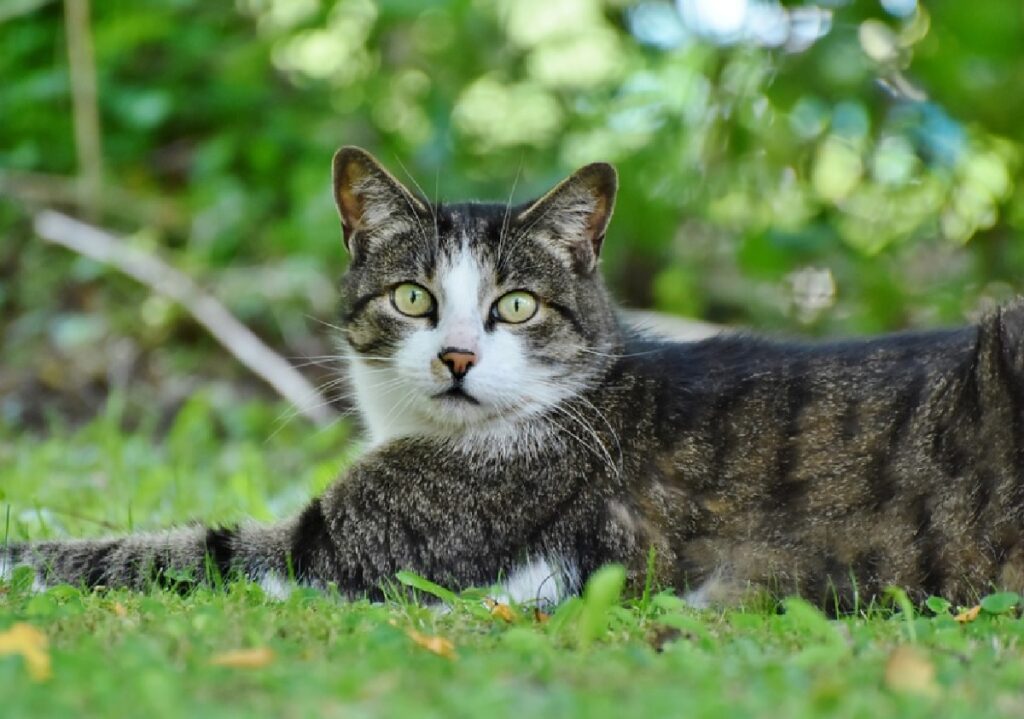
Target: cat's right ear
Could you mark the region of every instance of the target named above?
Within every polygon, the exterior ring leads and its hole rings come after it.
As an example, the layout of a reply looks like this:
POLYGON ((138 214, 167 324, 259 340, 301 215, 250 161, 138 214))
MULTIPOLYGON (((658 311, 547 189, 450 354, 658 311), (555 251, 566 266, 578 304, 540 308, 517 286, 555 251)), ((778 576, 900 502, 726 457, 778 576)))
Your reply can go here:
POLYGON ((420 216, 429 216, 429 210, 425 203, 408 190, 395 178, 368 152, 358 147, 346 146, 337 151, 333 159, 333 193, 342 224, 346 249, 354 255, 360 252, 360 239, 390 228, 396 231, 404 229, 410 221, 416 222, 420 216))
POLYGON ((539 234, 545 235, 548 242, 580 272, 589 273, 595 270, 607 227, 612 214, 618 184, 616 171, 610 164, 599 162, 585 165, 518 214, 515 221, 527 225, 539 234))

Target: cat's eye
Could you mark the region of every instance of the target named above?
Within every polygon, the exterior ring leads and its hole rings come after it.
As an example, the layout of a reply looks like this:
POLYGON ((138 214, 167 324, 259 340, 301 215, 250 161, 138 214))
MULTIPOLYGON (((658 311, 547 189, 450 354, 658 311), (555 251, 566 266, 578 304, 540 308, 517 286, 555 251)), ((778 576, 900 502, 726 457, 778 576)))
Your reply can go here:
POLYGON ((392 290, 391 299, 393 306, 402 314, 413 317, 421 317, 429 314, 434 308, 434 300, 431 294, 423 287, 414 283, 404 283, 397 286, 392 290))
POLYGON ((506 294, 498 299, 493 308, 493 313, 496 319, 508 323, 517 324, 525 322, 533 317, 537 313, 538 305, 536 297, 527 291, 514 291, 506 294))

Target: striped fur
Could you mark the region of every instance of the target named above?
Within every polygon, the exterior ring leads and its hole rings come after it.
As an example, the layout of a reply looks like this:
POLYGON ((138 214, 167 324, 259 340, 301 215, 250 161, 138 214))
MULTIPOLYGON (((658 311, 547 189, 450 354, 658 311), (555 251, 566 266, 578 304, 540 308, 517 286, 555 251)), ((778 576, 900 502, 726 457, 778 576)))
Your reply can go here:
POLYGON ((693 343, 673 343, 635 333, 619 323, 595 266, 614 196, 615 175, 608 165, 588 166, 537 202, 515 207, 476 204, 432 205, 402 187, 363 152, 346 148, 335 161, 336 189, 353 261, 343 282, 343 349, 356 371, 374 445, 337 482, 296 517, 272 526, 196 527, 119 538, 15 545, 0 563, 0 574, 23 562, 36 568, 40 581, 109 586, 184 588, 243 575, 282 595, 290 580, 376 598, 399 569, 410 569, 453 588, 507 581, 510 595, 559 599, 605 562, 623 562, 638 582, 654 547, 658 577, 700 604, 736 602, 752 590, 800 594, 831 609, 851 609, 897 584, 918 598, 935 593, 961 603, 998 587, 1024 592, 1024 303, 1014 303, 960 329, 819 344, 781 343, 743 336, 723 336, 693 343), (438 399, 434 390, 452 380, 433 358, 453 331, 479 355, 463 381, 477 403, 438 399), (497 295, 517 288, 538 296, 543 310, 523 325, 502 325, 489 311, 497 295), (387 300, 391 286, 412 280, 438 296, 434 315, 403 317, 387 300), (372 391, 369 384, 380 375, 402 392, 372 391))

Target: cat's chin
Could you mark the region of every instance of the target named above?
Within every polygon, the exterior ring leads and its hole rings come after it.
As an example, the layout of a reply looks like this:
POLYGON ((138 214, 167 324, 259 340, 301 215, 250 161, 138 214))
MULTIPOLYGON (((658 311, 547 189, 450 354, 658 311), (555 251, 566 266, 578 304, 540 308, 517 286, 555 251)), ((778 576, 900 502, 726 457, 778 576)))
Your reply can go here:
POLYGON ((484 402, 475 405, 463 400, 449 400, 434 407, 434 411, 422 416, 418 434, 452 440, 472 451, 492 451, 504 455, 533 451, 550 429, 550 422, 545 421, 546 410, 544 406, 527 401, 513 409, 507 407, 499 408, 484 402))
POLYGON ((481 401, 469 393, 460 386, 453 386, 448 389, 433 396, 433 399, 439 403, 451 405, 458 405, 462 403, 479 406, 481 401))
POLYGON ((476 435, 485 436, 514 433, 514 426, 538 414, 539 407, 531 410, 532 402, 525 402, 519 407, 497 406, 464 390, 458 391, 447 390, 439 394, 431 395, 427 401, 418 403, 414 411, 419 429, 415 433, 459 439, 476 435))
POLYGON ((496 408, 488 406, 475 397, 461 390, 453 389, 431 397, 430 403, 421 414, 424 423, 445 433, 458 433, 482 424, 501 419, 501 413, 496 408))

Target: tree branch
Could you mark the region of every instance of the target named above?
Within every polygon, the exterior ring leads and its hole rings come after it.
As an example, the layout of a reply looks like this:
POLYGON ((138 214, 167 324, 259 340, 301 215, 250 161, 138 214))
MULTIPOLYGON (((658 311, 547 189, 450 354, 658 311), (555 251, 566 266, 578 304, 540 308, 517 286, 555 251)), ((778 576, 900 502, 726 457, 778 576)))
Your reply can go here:
POLYGON ((83 181, 85 194, 90 203, 89 209, 93 219, 99 215, 99 200, 102 190, 102 152, 97 93, 96 69, 89 15, 89 0, 64 0, 65 18, 65 31, 68 49, 75 140, 79 172, 83 181))
POLYGON ((245 366, 265 381, 309 419, 321 426, 331 421, 338 415, 326 399, 289 363, 270 348, 226 309, 217 299, 206 293, 189 277, 157 257, 144 252, 106 231, 54 211, 47 210, 35 215, 34 230, 45 241, 66 247, 92 259, 111 266, 181 305, 221 344, 245 366))

